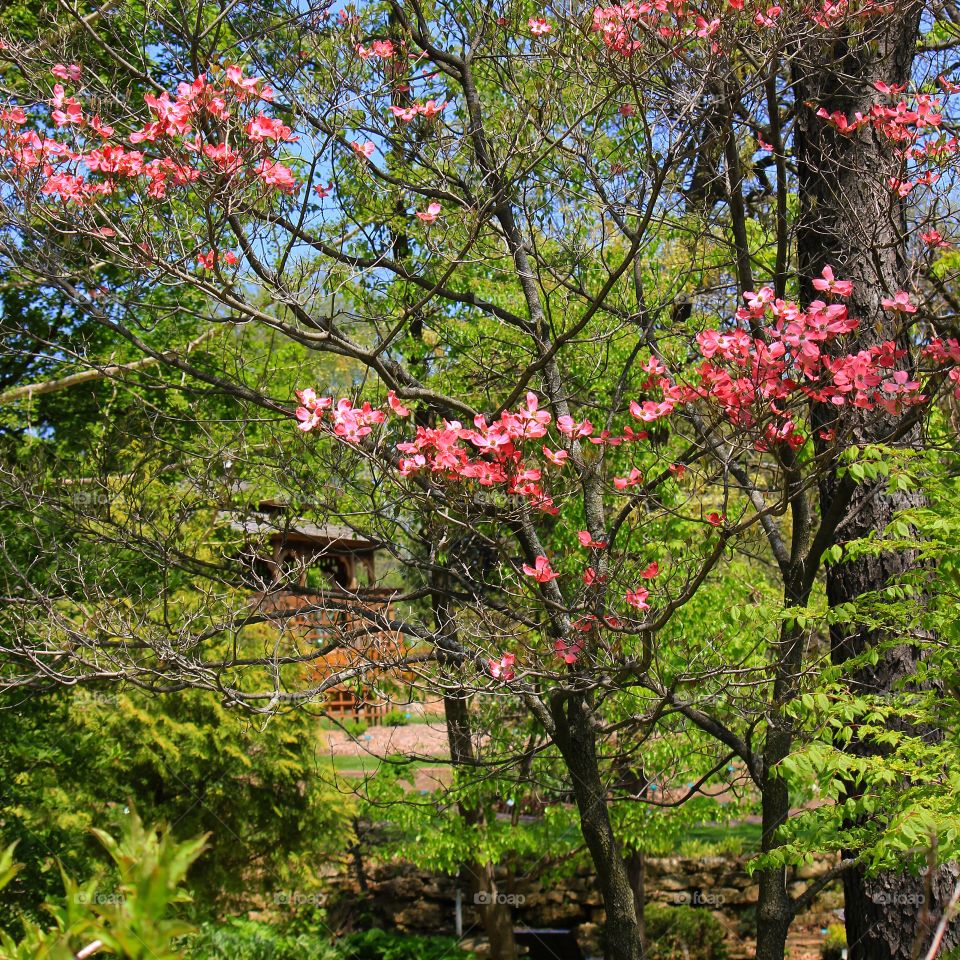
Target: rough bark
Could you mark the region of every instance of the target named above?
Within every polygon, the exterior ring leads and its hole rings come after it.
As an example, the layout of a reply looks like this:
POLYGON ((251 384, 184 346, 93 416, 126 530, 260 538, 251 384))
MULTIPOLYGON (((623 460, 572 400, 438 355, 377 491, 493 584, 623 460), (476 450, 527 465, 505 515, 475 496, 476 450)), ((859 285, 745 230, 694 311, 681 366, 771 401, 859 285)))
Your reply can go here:
MULTIPOLYGON (((477 909, 490 945, 490 960, 515 960, 517 953, 513 929, 513 920, 509 904, 501 901, 495 875, 495 865, 487 861, 472 859, 461 865, 461 872, 468 881, 470 896, 477 909)), ((456 769, 472 765, 475 760, 468 701, 462 692, 454 690, 446 693, 443 700, 452 768, 456 769)), ((439 590, 433 598, 434 614, 442 644, 453 650, 457 644, 455 624, 442 594, 439 590)), ((466 827, 478 827, 483 826, 485 815, 480 805, 460 802, 458 812, 466 827)))
MULTIPOLYGON (((645 904, 645 855, 642 849, 635 847, 627 853, 624 859, 628 877, 633 893, 634 904, 641 954, 646 957, 647 947, 644 912, 645 904)), ((633 765, 625 755, 614 759, 615 770, 617 778, 616 789, 640 800, 649 794, 649 782, 642 764, 633 765)))
MULTIPOLYGON (((462 873, 468 880, 470 893, 480 915, 490 946, 490 960, 513 960, 516 956, 516 945, 513 932, 513 921, 509 905, 499 901, 499 891, 495 876, 494 863, 478 860, 470 860, 462 865, 462 873)), ((470 763, 474 760, 468 705, 466 699, 448 694, 443 701, 453 768, 470 763)), ((467 826, 482 825, 484 817, 482 808, 460 803, 459 814, 467 826)))
MULTIPOLYGON (((908 286, 904 207, 886 181, 899 171, 888 142, 867 125, 852 136, 842 136, 815 115, 818 107, 852 116, 859 110, 865 115, 877 97, 873 82, 904 83, 910 79, 919 31, 921 4, 903 2, 865 28, 859 23, 858 34, 835 32, 829 42, 805 45, 796 55, 794 85, 798 109, 797 132, 798 183, 801 209, 797 232, 798 264, 805 303, 817 297, 811 281, 829 263, 838 275, 856 282, 849 311, 861 321, 854 349, 862 349, 887 339, 906 346, 907 331, 896 315, 882 309, 881 300, 908 286)), ((871 878, 855 868, 844 875, 845 915, 850 960, 909 960, 915 945, 930 939, 920 920, 924 881, 891 871, 871 878)), ((848 504, 837 466, 825 472, 819 488, 821 517, 842 506, 844 514, 834 542, 851 541, 883 528, 897 511, 917 503, 916 495, 886 494, 880 485, 859 484, 848 504)), ((916 562, 911 551, 891 552, 829 567, 826 577, 830 605, 845 603, 881 587, 916 562)), ((812 411, 814 428, 833 428, 845 445, 887 442, 894 435, 895 421, 885 413, 818 407, 812 411)), ((919 652, 915 647, 904 645, 885 650, 875 665, 862 667, 849 676, 850 688, 861 695, 887 696, 914 673, 919 652)), ((842 662, 882 639, 867 629, 832 630, 831 645, 834 662, 842 662)), ((929 913, 936 916, 953 888, 953 869, 940 866, 931 880, 929 913)), ((895 442, 914 449, 923 442, 918 428, 895 442)), ((830 443, 818 440, 818 455, 829 458, 830 443)), ((869 750, 871 746, 857 743, 852 749, 869 750)))
POLYGON ((606 789, 600 776, 593 716, 585 696, 571 695, 551 706, 555 729, 554 738, 569 771, 580 818, 582 832, 594 864, 606 914, 606 933, 605 956, 608 960, 642 960, 643 955, 633 890, 625 862, 617 843, 609 816, 606 789))
MULTIPOLYGON (((768 867, 758 871, 757 939, 756 960, 784 960, 787 934, 793 918, 792 903, 787 890, 785 867, 768 867)), ((776 833, 789 814, 789 795, 785 781, 768 772, 768 768, 788 754, 792 738, 788 731, 778 729, 768 731, 763 761, 764 771, 761 787, 761 852, 768 852, 780 845, 776 833)))
POLYGON ((634 850, 626 859, 626 863, 629 879, 633 892, 634 904, 637 926, 637 936, 640 946, 641 956, 646 956, 647 948, 644 912, 645 904, 645 854, 639 850, 634 850))
MULTIPOLYGON (((794 735, 791 722, 784 715, 783 708, 796 696, 802 661, 802 633, 794 626, 785 622, 781 630, 772 702, 768 718, 768 726, 762 753, 759 786, 761 797, 761 851, 767 854, 783 842, 777 833, 790 815, 790 799, 788 785, 779 775, 778 765, 791 751, 794 735)), ((784 960, 787 934, 794 915, 793 903, 788 891, 785 867, 767 867, 758 871, 757 944, 756 960, 784 960)), ((787 606, 805 606, 810 590, 798 591, 795 584, 787 583, 787 606)))

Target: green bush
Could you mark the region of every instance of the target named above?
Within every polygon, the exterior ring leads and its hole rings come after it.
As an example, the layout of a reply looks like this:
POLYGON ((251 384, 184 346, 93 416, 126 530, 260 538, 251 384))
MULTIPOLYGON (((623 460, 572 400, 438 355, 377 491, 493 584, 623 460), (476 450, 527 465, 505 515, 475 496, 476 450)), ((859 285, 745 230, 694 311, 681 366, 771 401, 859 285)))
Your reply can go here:
POLYGON ((307 888, 314 880, 315 864, 339 853, 350 836, 354 799, 317 776, 315 720, 302 710, 279 715, 261 727, 201 690, 164 697, 114 688, 64 691, 16 702, 12 695, 0 696, 0 817, 2 845, 18 840, 17 858, 25 867, 0 894, 0 926, 15 932, 22 915, 42 926, 48 918, 41 904, 62 894, 58 861, 72 877, 90 877, 102 859, 89 828, 113 823, 122 817, 123 801, 132 798, 144 821, 175 823, 180 836, 209 835, 210 856, 202 858, 189 874, 195 902, 190 914, 195 921, 245 913, 256 905, 251 872, 282 877, 289 888, 307 888))
POLYGON ((711 856, 727 856, 736 857, 742 855, 744 851, 744 841, 742 837, 735 834, 719 838, 716 842, 706 841, 695 838, 682 839, 677 848, 677 855, 681 857, 702 859, 711 856))
POLYGON ((407 726, 410 722, 410 717, 408 713, 400 709, 391 709, 384 714, 382 718, 382 724, 385 726, 407 726))
POLYGON ((843 952, 847 945, 845 929, 843 925, 839 924, 831 924, 827 930, 827 934, 821 949, 821 954, 822 960, 841 960, 843 952))
POLYGON ((335 728, 355 738, 366 732, 368 728, 367 720, 346 718, 338 722, 335 728))
MULTIPOLYGON (((69 960, 99 941, 106 953, 124 960, 186 960, 178 944, 192 932, 192 926, 178 918, 179 908, 191 900, 184 887, 185 874, 206 846, 206 835, 178 842, 165 825, 145 826, 133 809, 123 818, 119 839, 101 830, 92 830, 115 867, 111 874, 99 873, 81 884, 62 871, 63 897, 45 904, 45 922, 41 924, 22 917, 21 929, 12 932, 0 929, 0 957, 4 960, 25 960, 43 957, 49 960, 69 960)), ((15 842, 0 853, 0 889, 6 887, 20 872, 22 865, 14 861, 15 842)))
POLYGON ((724 940, 725 930, 721 922, 708 910, 683 905, 675 907, 649 904, 644 911, 649 960, 725 960, 727 954, 724 940))
POLYGON ((241 918, 232 918, 222 923, 207 922, 202 925, 197 935, 190 939, 188 952, 192 960, 337 960, 339 954, 334 945, 324 937, 304 932, 292 933, 267 923, 241 918))
POLYGON ((332 942, 320 932, 293 931, 264 922, 240 918, 232 918, 222 923, 206 922, 189 941, 187 953, 192 960, 464 960, 468 955, 459 948, 455 938, 409 935, 375 929, 349 934, 332 942))
POLYGON ((469 955, 458 946, 456 939, 451 937, 410 935, 376 929, 347 935, 337 942, 337 952, 342 960, 460 960, 469 955))

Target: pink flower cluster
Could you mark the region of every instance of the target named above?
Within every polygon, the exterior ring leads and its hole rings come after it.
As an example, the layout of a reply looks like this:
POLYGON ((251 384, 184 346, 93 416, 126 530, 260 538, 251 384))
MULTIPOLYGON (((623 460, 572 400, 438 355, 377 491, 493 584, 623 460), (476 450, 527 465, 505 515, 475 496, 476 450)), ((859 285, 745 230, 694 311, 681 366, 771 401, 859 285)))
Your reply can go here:
POLYGON ((390 105, 388 109, 399 120, 406 123, 410 122, 420 115, 430 119, 440 114, 447 105, 447 100, 439 103, 434 99, 430 99, 423 103, 413 103, 408 106, 390 105))
POLYGON ((488 668, 490 673, 493 678, 508 682, 515 678, 514 664, 516 657, 511 653, 503 653, 499 659, 492 659, 488 660, 488 668))
MULTIPOLYGON (((768 421, 754 445, 760 450, 781 442, 799 447, 804 441, 790 413, 791 401, 805 399, 869 410, 880 407, 893 414, 926 400, 917 381, 898 366, 905 352, 889 341, 858 352, 844 353, 825 348, 858 328, 859 321, 849 316, 846 304, 815 300, 803 311, 796 304, 777 299, 772 289, 766 288, 745 295, 746 306, 739 310, 736 319, 751 329, 763 328, 764 337, 757 337, 741 326, 725 332, 706 330, 697 336, 698 348, 705 362, 698 367, 699 383, 682 391, 684 400, 704 399, 718 405, 730 422, 747 428, 768 421)), ((854 291, 851 281, 837 280, 828 265, 813 286, 830 296, 847 297, 854 291)), ((888 309, 914 310, 905 292, 883 302, 888 309)))
POLYGON ((265 140, 273 140, 279 142, 294 142, 298 140, 297 136, 292 135, 291 128, 275 118, 271 118, 261 113, 249 121, 245 129, 250 140, 254 142, 261 142, 265 140))
POLYGON ((592 26, 593 31, 599 34, 604 44, 611 50, 623 56, 629 56, 643 47, 643 42, 635 25, 640 20, 649 16, 653 7, 651 3, 638 3, 631 1, 624 4, 614 4, 604 7, 598 6, 594 8, 592 26))
MULTIPOLYGON (((719 53, 722 48, 716 38, 725 18, 737 18, 739 24, 769 30, 775 29, 784 12, 784 6, 764 0, 756 0, 747 8, 746 0, 729 0, 720 15, 708 19, 703 8, 683 0, 630 0, 626 2, 594 7, 592 28, 611 51, 623 56, 631 56, 651 40, 670 42, 675 55, 679 54, 683 44, 690 39, 707 41, 711 53, 719 53)), ((825 29, 835 28, 848 19, 863 19, 883 8, 873 0, 861 0, 852 10, 847 1, 833 2, 826 0, 821 9, 807 8, 803 13, 809 21, 825 29)))
POLYGON ((298 429, 308 432, 323 424, 325 416, 329 410, 329 425, 333 434, 350 443, 359 443, 363 438, 371 433, 373 426, 385 422, 385 412, 371 406, 370 402, 364 402, 360 408, 355 408, 352 401, 347 398, 341 398, 335 405, 331 397, 319 397, 312 388, 296 392, 301 404, 295 412, 299 422, 298 429))
POLYGON ((546 583, 558 578, 560 575, 553 570, 546 556, 540 555, 535 558, 535 565, 531 566, 527 564, 522 564, 522 569, 525 574, 540 583, 546 583))
MULTIPOLYGON (((197 262, 200 268, 206 270, 213 270, 217 264, 219 259, 218 251, 210 250, 204 253, 200 253, 197 257, 197 262)), ((223 261, 229 266, 234 266, 239 262, 236 254, 231 251, 227 251, 223 257, 223 261)))
MULTIPOLYGON (((146 196, 157 199, 165 197, 169 183, 184 186, 202 177, 207 163, 211 174, 219 178, 246 173, 250 180, 279 191, 291 192, 296 186, 291 170, 266 154, 270 145, 297 140, 287 125, 259 111, 249 118, 235 142, 207 140, 217 125, 207 121, 224 121, 232 116, 232 109, 245 109, 245 105, 272 100, 273 92, 260 78, 245 77, 239 65, 226 66, 217 84, 202 76, 189 83, 179 83, 175 97, 166 91, 143 96, 154 120, 128 134, 125 143, 116 142, 114 127, 103 123, 98 115, 89 116, 75 97, 68 97, 62 83, 54 84, 49 116, 54 126, 75 138, 69 145, 41 135, 35 130, 18 131, 29 120, 25 110, 18 106, 6 107, 0 115, 6 129, 0 129, 0 157, 8 163, 14 176, 20 178, 38 167, 45 175, 40 194, 68 202, 81 202, 93 197, 112 194, 120 181, 146 179, 146 196), (157 145, 160 155, 150 158, 137 146, 157 145), (75 142, 84 136, 95 136, 100 142, 92 145, 75 142), (103 179, 89 179, 92 173, 103 179)), ((79 80, 79 68, 54 69, 55 76, 67 80, 79 80)))
POLYGON ((374 40, 369 49, 358 43, 354 49, 361 60, 366 60, 372 58, 391 59, 397 54, 397 48, 391 40, 374 40))
POLYGON ((521 447, 528 441, 543 438, 552 419, 551 414, 539 408, 539 400, 535 394, 528 393, 525 405, 516 412, 503 411, 499 419, 490 424, 481 416, 475 417, 473 428, 465 427, 458 421, 445 421, 440 428, 418 427, 416 437, 411 441, 398 444, 397 449, 404 455, 399 462, 399 472, 406 477, 425 470, 449 479, 472 480, 485 487, 504 485, 508 494, 524 497, 538 509, 552 513, 556 512, 553 502, 540 487, 541 468, 525 464, 521 447))
MULTIPOLYGON (((397 444, 399 475, 407 477, 426 472, 445 481, 472 481, 483 487, 502 487, 508 495, 521 497, 538 510, 552 514, 557 512, 554 502, 542 487, 543 469, 541 464, 528 458, 539 452, 551 468, 562 469, 569 459, 569 451, 537 443, 540 451, 527 450, 533 443, 546 437, 553 415, 540 408, 538 396, 530 391, 523 406, 515 411, 505 411, 490 424, 482 415, 475 416, 472 428, 458 421, 445 421, 438 427, 418 426, 414 438, 397 444)), ((620 436, 603 431, 594 437, 594 427, 588 420, 576 421, 567 414, 559 418, 556 425, 558 433, 569 441, 586 439, 595 444, 618 445, 625 441, 638 441, 646 438, 646 433, 625 426, 620 436)), ((319 396, 312 390, 297 391, 301 404, 297 411, 300 430, 309 431, 320 425, 325 411, 333 409, 333 399, 319 396)), ((363 429, 383 421, 384 413, 366 405, 351 415, 360 417, 363 429)), ((615 481, 616 490, 622 490, 641 482, 641 474, 635 467, 628 476, 615 481)), ((391 391, 388 397, 389 409, 400 418, 410 413, 391 391)), ((335 431, 346 440, 355 441, 370 431, 335 431)), ((677 388, 662 379, 663 387, 677 394, 677 388)), ((652 419, 651 414, 638 407, 641 419, 652 419)), ((662 371, 661 367, 653 361, 647 369, 662 371)), ((656 416, 665 416, 668 411, 662 408, 656 416)))
MULTIPOLYGON (((960 141, 956 136, 946 137, 940 134, 943 118, 938 99, 927 93, 915 93, 909 100, 901 98, 906 89, 906 84, 892 85, 877 81, 873 87, 886 99, 899 98, 896 103, 873 103, 866 114, 857 111, 850 120, 842 111, 828 112, 824 107, 818 108, 817 115, 828 122, 842 135, 851 136, 864 127, 870 127, 880 135, 896 145, 896 154, 906 163, 910 161, 940 163, 957 153, 960 148, 960 141), (922 141, 926 134, 936 134, 933 138, 922 141)), ((893 176, 888 179, 889 188, 902 199, 918 186, 929 186, 937 182, 940 175, 933 170, 915 170, 912 177, 893 176)), ((941 77, 940 84, 949 95, 960 87, 941 77)))
MULTIPOLYGON (((850 121, 842 111, 827 112, 825 108, 818 109, 817 116, 825 119, 842 134, 851 135, 864 126, 871 126, 887 138, 899 143, 913 143, 921 130, 939 128, 943 119, 938 100, 928 94, 917 93, 913 98, 914 106, 910 106, 904 99, 892 106, 884 104, 873 104, 866 115, 858 111, 850 121)), ((889 85, 879 82, 873 85, 881 93, 888 96, 901 94, 906 88, 902 85, 889 85)))
POLYGON ((957 384, 954 393, 956 397, 960 399, 960 341, 955 338, 946 339, 936 338, 923 349, 923 354, 934 363, 941 367, 948 368, 948 378, 957 384))

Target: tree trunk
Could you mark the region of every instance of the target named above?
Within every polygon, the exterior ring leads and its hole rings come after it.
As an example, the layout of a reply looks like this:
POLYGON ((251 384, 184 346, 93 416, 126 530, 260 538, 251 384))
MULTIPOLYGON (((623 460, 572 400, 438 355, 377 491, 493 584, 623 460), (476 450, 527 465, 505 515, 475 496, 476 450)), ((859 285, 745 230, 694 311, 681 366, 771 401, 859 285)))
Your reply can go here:
POLYGON ((593 861, 606 913, 605 931, 606 935, 605 956, 608 960, 642 960, 643 956, 633 890, 624 859, 616 842, 607 807, 607 792, 599 774, 594 720, 585 697, 571 694, 564 703, 554 702, 552 711, 555 727, 554 738, 569 771, 580 818, 582 832, 593 861))
MULTIPOLYGON (((461 865, 462 873, 468 878, 472 900, 478 911, 489 943, 491 960, 516 960, 517 953, 510 905, 501 900, 495 877, 495 864, 480 860, 471 860, 461 865)), ((443 700, 452 768, 455 772, 472 764, 475 760, 468 703, 465 692, 454 690, 446 693, 443 700)), ((444 594, 445 583, 439 580, 432 596, 432 604, 441 648, 453 652, 457 647, 456 625, 444 594)), ((485 817, 482 805, 459 802, 458 811, 466 827, 482 827, 485 817)))
MULTIPOLYGON (((784 960, 787 934, 793 918, 792 904, 786 886, 786 870, 782 867, 770 867, 758 871, 757 937, 756 960, 784 960)), ((769 852, 780 844, 776 832, 789 816, 789 794, 786 783, 771 773, 770 768, 789 753, 792 737, 788 730, 772 728, 767 733, 763 761, 763 777, 761 785, 761 852, 769 852)))
MULTIPOLYGON (((908 285, 904 206, 887 182, 900 169, 888 142, 868 125, 845 137, 815 115, 819 107, 851 117, 860 110, 865 116, 877 98, 874 82, 897 84, 909 82, 919 33, 921 3, 892 4, 888 14, 856 23, 851 32, 833 31, 821 43, 809 42, 797 52, 794 81, 798 113, 796 134, 800 215, 796 237, 803 302, 818 298, 811 282, 828 263, 839 277, 855 281, 850 313, 861 321, 853 350, 863 349, 888 339, 906 347, 907 332, 895 314, 883 310, 880 301, 908 285)), ((919 920, 923 882, 896 871, 869 878, 859 869, 844 874, 845 916, 850 960, 909 960, 915 944, 930 939, 919 920)), ((887 495, 879 484, 859 484, 848 503, 843 481, 835 467, 819 483, 821 517, 842 513, 835 541, 841 544, 884 528, 895 512, 919 502, 914 494, 887 495)), ((905 550, 831 566, 827 573, 828 602, 834 607, 877 589, 916 563, 914 554, 905 550)), ((818 437, 821 429, 836 430, 838 448, 888 441, 896 420, 882 412, 818 406, 811 410, 818 455, 830 459, 833 443, 818 437)), ((850 675, 850 686, 860 695, 888 696, 914 673, 919 650, 906 645, 886 650, 875 665, 860 668, 850 675)), ((879 636, 864 628, 847 631, 831 630, 832 658, 839 663, 877 643, 879 636)), ((935 917, 952 887, 952 869, 940 867, 932 878, 930 911, 935 917)), ((919 427, 896 442, 909 448, 921 446, 919 427)), ((853 750, 875 749, 861 742, 853 750)))
MULTIPOLYGON (((645 907, 645 855, 642 849, 634 847, 625 858, 627 873, 633 893, 634 907, 641 955, 646 957, 647 949, 644 911, 645 907)), ((642 764, 638 766, 630 765, 626 758, 621 758, 616 762, 621 770, 617 786, 631 795, 640 798, 647 796, 649 788, 649 782, 642 764)))
MULTIPOLYGON (((789 817, 790 799, 788 784, 779 775, 778 764, 790 754, 794 736, 791 722, 783 710, 798 694, 798 679, 802 672, 803 636, 795 624, 785 621, 782 626, 778 645, 776 669, 761 760, 758 786, 761 796, 761 851, 765 853, 775 849, 783 842, 777 832, 789 817)), ((757 941, 756 960, 784 960, 787 934, 794 915, 793 903, 786 886, 786 871, 784 867, 768 867, 758 871, 757 941)), ((809 602, 809 589, 803 585, 802 569, 794 568, 785 585, 785 606, 803 607, 809 602)))
MULTIPOLYGON (((926 956, 935 929, 942 916, 942 907, 949 901, 957 878, 949 868, 935 869, 929 890, 923 877, 888 871, 869 877, 860 869, 848 870, 844 877, 845 911, 850 960, 871 960, 892 957, 908 959, 926 956)), ((956 942, 956 935, 948 932, 942 952, 956 942)))
POLYGON ((645 906, 645 854, 640 850, 635 850, 625 859, 630 883, 633 891, 634 905, 637 927, 637 938, 639 942, 641 956, 646 956, 647 950, 644 912, 645 906))
MULTIPOLYGON (((462 870, 469 880, 470 893, 481 918, 490 946, 491 960, 516 960, 516 946, 513 931, 513 921, 509 905, 501 900, 495 877, 494 863, 472 860, 462 865, 462 870)), ((443 700, 453 769, 471 763, 474 758, 468 704, 465 698, 449 694, 443 700)), ((485 814, 480 806, 460 803, 459 812, 465 824, 472 827, 482 825, 485 814)))

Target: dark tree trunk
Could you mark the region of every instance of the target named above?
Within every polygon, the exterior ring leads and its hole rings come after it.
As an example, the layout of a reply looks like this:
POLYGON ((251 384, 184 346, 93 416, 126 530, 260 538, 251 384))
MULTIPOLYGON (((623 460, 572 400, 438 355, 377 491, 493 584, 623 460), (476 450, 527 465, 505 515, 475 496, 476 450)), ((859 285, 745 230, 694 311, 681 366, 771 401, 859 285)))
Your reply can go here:
MULTIPOLYGON (((945 866, 934 871, 929 888, 925 878, 902 873, 883 872, 869 878, 859 869, 849 870, 844 877, 845 911, 850 960, 884 960, 889 957, 908 958, 924 958, 930 946, 933 933, 942 916, 943 906, 950 900, 956 881, 956 874, 945 866)), ((957 938, 948 931, 942 951, 957 943, 957 938)))
MULTIPOLYGON (((794 736, 791 722, 783 710, 798 694, 798 680, 802 670, 803 637, 801 631, 794 625, 784 621, 777 650, 777 664, 757 786, 761 796, 761 852, 770 852, 783 842, 778 832, 790 814, 790 797, 787 783, 779 774, 778 765, 791 752, 794 736)), ((757 939, 756 960, 783 960, 788 932, 794 916, 793 903, 787 889, 785 867, 769 867, 758 871, 757 939)), ((794 569, 785 586, 785 602, 787 606, 805 606, 809 599, 809 588, 802 583, 802 570, 794 569)))
POLYGON ((630 883, 633 891, 634 905, 637 927, 637 937, 639 942, 641 956, 646 956, 647 950, 644 912, 645 904, 645 854, 640 850, 635 850, 625 859, 630 883))
MULTIPOLYGON (((793 916, 792 904, 787 890, 785 867, 774 867, 761 869, 758 874, 757 935, 756 960, 784 960, 786 939, 793 916)), ((770 729, 767 734, 763 762, 763 780, 761 784, 761 852, 767 852, 779 846, 777 831, 789 816, 789 795, 786 783, 768 771, 772 765, 788 754, 793 739, 789 731, 781 729, 770 729)))
MULTIPOLYGON (((642 957, 647 955, 647 948, 644 912, 645 906, 645 855, 643 850, 635 847, 624 857, 628 877, 633 893, 634 908, 637 925, 637 934, 642 957)), ((617 788, 634 797, 641 799, 647 796, 649 789, 649 782, 642 765, 632 765, 626 757, 616 759, 615 763, 619 771, 617 788)))
MULTIPOLYGON (((480 916, 490 947, 490 960, 516 960, 517 953, 513 929, 513 920, 510 905, 501 899, 495 876, 494 863, 478 860, 471 860, 461 865, 461 872, 468 880, 470 894, 480 916)), ((444 709, 452 766, 454 770, 470 766, 475 760, 467 695, 449 690, 444 697, 444 709)), ((441 644, 453 651, 457 645, 456 628, 442 592, 438 591, 433 598, 435 619, 441 638, 441 644)), ((460 802, 458 814, 468 828, 482 826, 486 817, 480 804, 469 804, 460 802)))
MULTIPOLYGON (((500 901, 500 892, 497 886, 493 863, 476 860, 462 864, 462 873, 468 878, 471 896, 480 915, 490 946, 491 960, 513 960, 516 956, 516 946, 513 931, 513 922, 509 904, 500 901)), ((467 700, 448 694, 444 699, 445 716, 451 753, 451 764, 455 768, 473 761, 473 748, 467 700)), ((483 823, 483 811, 479 807, 460 804, 460 815, 467 826, 477 826, 483 823)))
POLYGON ((369 894, 369 886, 364 866, 363 855, 363 844, 361 839, 361 823, 359 818, 354 817, 352 821, 354 832, 354 836, 358 839, 350 846, 349 850, 352 861, 359 890, 364 895, 369 894))
MULTIPOLYGON (((817 297, 811 282, 828 263, 838 276, 856 283, 849 311, 861 321, 854 350, 889 339, 906 346, 907 331, 896 315, 883 310, 880 300, 908 286, 904 207, 887 183, 900 170, 889 143, 868 125, 845 137, 815 115, 819 107, 853 116, 859 110, 865 115, 878 97, 873 82, 908 83, 919 36, 920 3, 892 4, 890 13, 856 25, 854 34, 831 30, 828 41, 808 42, 796 53, 794 85, 798 106, 797 137, 798 182, 801 211, 797 234, 798 263, 804 303, 817 297)), ((909 960, 915 946, 930 939, 920 920, 923 882, 893 871, 870 878, 857 869, 845 873, 845 917, 850 960, 909 960)), ((919 502, 914 494, 887 495, 880 486, 864 482, 851 493, 836 468, 825 473, 819 488, 821 516, 840 515, 835 542, 844 543, 883 529, 896 512, 919 502)), ((826 574, 829 604, 839 605, 878 589, 916 562, 913 553, 905 550, 831 566, 826 574)), ((838 448, 890 441, 897 421, 883 412, 817 407, 811 412, 814 428, 836 430, 838 448)), ((887 696, 914 673, 919 650, 905 645, 885 650, 875 665, 861 667, 850 675, 850 686, 860 695, 887 696)), ((830 638, 834 662, 842 662, 882 639, 864 627, 853 631, 833 630, 830 638)), ((940 867, 932 878, 929 914, 936 918, 953 885, 951 868, 940 867)), ((917 447, 923 442, 918 428, 895 440, 900 446, 917 447)), ((834 445, 815 434, 818 455, 829 460, 834 445)), ((853 750, 875 749, 860 742, 853 750)))
POLYGON ((606 914, 605 933, 605 957, 609 960, 642 960, 643 954, 632 886, 625 862, 615 838, 607 806, 607 791, 600 777, 593 715, 585 698, 572 694, 562 702, 554 702, 552 712, 555 725, 554 739, 569 772, 581 822, 581 829, 595 867, 606 914))

